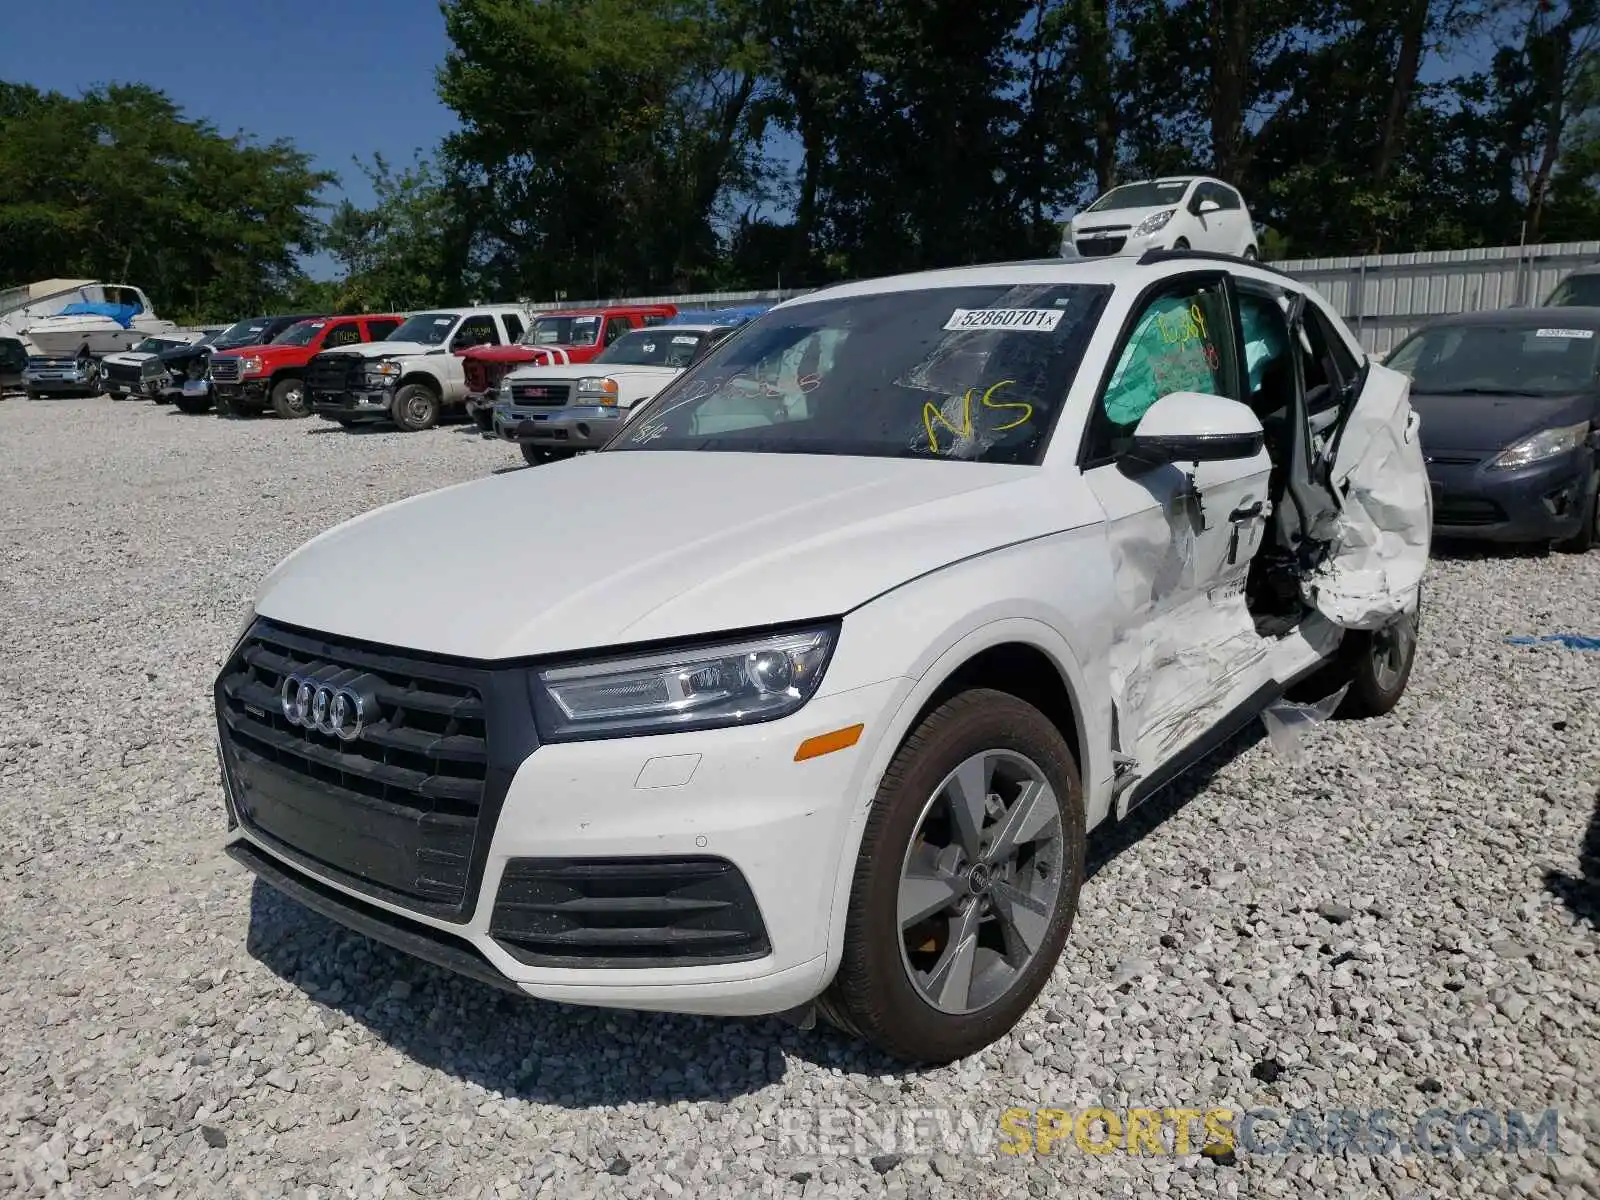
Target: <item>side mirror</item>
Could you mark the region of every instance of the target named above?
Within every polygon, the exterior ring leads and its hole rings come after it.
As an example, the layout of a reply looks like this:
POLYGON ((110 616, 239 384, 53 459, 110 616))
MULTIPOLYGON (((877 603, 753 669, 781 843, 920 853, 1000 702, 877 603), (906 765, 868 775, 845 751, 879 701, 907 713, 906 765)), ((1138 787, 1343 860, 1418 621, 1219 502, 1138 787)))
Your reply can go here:
POLYGON ((1217 201, 1210 199, 1202 199, 1198 205, 1196 211, 1199 215, 1205 215, 1222 210, 1221 206, 1217 201))
POLYGON ((1118 463, 1131 471, 1145 470, 1174 463, 1193 463, 1252 458, 1264 449, 1264 430, 1258 417, 1247 405, 1227 398, 1199 392, 1173 392, 1161 398, 1147 410, 1136 426, 1131 444, 1118 463))

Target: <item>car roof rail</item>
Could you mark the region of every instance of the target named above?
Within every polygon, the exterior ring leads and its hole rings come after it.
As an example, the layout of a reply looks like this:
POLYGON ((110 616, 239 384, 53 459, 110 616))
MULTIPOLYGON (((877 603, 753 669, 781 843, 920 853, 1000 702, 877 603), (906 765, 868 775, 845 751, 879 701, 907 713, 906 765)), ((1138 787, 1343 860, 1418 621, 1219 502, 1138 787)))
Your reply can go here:
POLYGON ((1186 249, 1163 249, 1157 248, 1146 251, 1138 260, 1139 265, 1144 266, 1173 262, 1196 262, 1219 261, 1261 270, 1288 279, 1296 278, 1288 272, 1255 259, 1213 251, 1186 249))

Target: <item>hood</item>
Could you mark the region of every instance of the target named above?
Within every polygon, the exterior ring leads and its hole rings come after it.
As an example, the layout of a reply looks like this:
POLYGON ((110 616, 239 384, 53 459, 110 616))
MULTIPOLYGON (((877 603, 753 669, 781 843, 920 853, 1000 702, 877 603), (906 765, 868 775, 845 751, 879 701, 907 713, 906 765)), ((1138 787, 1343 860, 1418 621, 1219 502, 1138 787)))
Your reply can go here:
POLYGON ((606 364, 592 362, 527 366, 511 371, 504 376, 503 382, 511 382, 539 380, 563 380, 605 376, 620 380, 631 378, 656 378, 669 379, 677 376, 684 369, 664 366, 606 364))
POLYGON ((322 352, 332 354, 350 354, 369 359, 390 358, 449 354, 447 346, 408 341, 383 341, 351 344, 322 352))
POLYGON ((136 365, 153 358, 157 357, 157 352, 135 351, 130 350, 106 354, 100 357, 102 362, 118 365, 136 365))
POLYGON ((532 363, 543 357, 564 357, 571 361, 586 361, 599 353, 601 348, 591 344, 581 345, 551 344, 534 347, 518 343, 513 345, 475 348, 467 352, 467 356, 478 361, 505 364, 523 364, 532 363))
POLYGON ((214 352, 221 353, 225 351, 218 350, 210 344, 198 344, 175 347, 161 352, 153 356, 165 363, 186 362, 197 356, 208 357, 214 352))
POLYGON ((427 652, 482 660, 541 655, 700 635, 840 615, 885 591, 963 558, 1069 527, 1072 514, 1038 467, 795 454, 643 451, 599 453, 429 492, 368 513, 315 538, 274 569, 260 589, 255 610, 265 617, 323 632, 427 652), (486 514, 581 513, 581 519, 535 520, 536 536, 522 537, 486 514), (634 496, 636 504, 595 504, 604 496, 634 496))
POLYGON ((1420 438, 1425 453, 1456 451, 1483 453, 1501 450, 1520 439, 1544 429, 1569 425, 1594 418, 1597 400, 1591 392, 1549 397, 1435 394, 1411 391, 1411 404, 1421 418, 1420 438))
POLYGON ((1148 207, 1117 209, 1091 213, 1081 213, 1073 217, 1071 222, 1074 232, 1089 228, 1125 226, 1136 227, 1147 218, 1161 212, 1180 207, 1178 203, 1148 207))

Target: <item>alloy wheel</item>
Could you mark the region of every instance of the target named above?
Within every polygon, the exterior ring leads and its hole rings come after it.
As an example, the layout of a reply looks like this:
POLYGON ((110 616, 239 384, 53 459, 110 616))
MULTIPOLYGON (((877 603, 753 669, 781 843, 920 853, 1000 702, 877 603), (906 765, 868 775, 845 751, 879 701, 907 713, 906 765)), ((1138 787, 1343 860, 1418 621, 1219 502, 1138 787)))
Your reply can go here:
POLYGON ((898 892, 901 963, 922 1000, 940 1012, 957 1015, 975 1012, 1001 1000, 1011 992, 1037 954, 1054 917, 1058 898, 1068 892, 1059 876, 1066 864, 1061 804, 1042 769, 1025 755, 995 748, 970 756, 945 778, 925 804, 902 864, 898 892))
POLYGON ((1405 614, 1373 634, 1371 642, 1375 680, 1381 690, 1388 692, 1396 687, 1414 651, 1416 632, 1412 616, 1405 614))

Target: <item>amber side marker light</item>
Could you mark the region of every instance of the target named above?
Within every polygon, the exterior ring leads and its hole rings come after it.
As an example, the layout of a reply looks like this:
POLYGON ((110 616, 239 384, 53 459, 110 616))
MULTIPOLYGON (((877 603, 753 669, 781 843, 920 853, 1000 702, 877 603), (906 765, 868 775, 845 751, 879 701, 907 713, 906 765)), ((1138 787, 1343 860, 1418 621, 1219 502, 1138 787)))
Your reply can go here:
POLYGON ((864 728, 863 724, 858 724, 810 738, 801 743, 795 752, 794 761, 800 762, 854 746, 859 740, 864 728))

